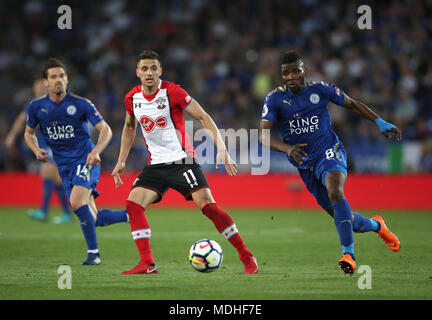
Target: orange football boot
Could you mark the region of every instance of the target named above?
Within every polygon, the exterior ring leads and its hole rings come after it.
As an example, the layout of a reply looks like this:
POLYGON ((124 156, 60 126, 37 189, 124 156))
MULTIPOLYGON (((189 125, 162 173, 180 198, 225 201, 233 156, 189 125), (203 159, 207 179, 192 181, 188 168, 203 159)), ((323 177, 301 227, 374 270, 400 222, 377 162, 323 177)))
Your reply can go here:
POLYGON ((375 216, 370 219, 372 219, 378 221, 381 225, 381 227, 377 234, 392 251, 396 252, 400 250, 400 243, 397 237, 390 231, 386 225, 385 220, 380 216, 375 216))
POLYGON ((340 267, 344 272, 346 274, 354 275, 353 274, 356 268, 356 265, 354 260, 350 254, 343 254, 342 260, 341 258, 339 261, 339 265, 340 267))

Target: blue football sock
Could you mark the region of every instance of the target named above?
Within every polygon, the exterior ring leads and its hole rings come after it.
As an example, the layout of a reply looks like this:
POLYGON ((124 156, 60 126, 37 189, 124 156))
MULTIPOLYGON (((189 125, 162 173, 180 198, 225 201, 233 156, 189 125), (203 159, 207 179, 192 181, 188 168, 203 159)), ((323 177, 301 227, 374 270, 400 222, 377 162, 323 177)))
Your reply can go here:
POLYGON ((54 186, 54 182, 52 180, 48 179, 44 179, 43 182, 43 198, 41 207, 41 211, 46 215, 48 213, 50 202, 51 197, 54 186))
POLYGON ((106 209, 102 209, 98 211, 98 213, 96 222, 96 226, 105 226, 117 223, 123 222, 127 222, 128 218, 127 211, 125 210, 118 211, 114 210, 106 209))
POLYGON ((381 227, 379 222, 375 220, 367 218, 362 216, 359 213, 353 212, 352 213, 354 217, 353 228, 354 233, 355 232, 363 233, 366 232, 373 231, 377 232, 380 228, 381 227))
POLYGON ((87 244, 89 250, 93 251, 98 249, 97 244, 97 239, 94 219, 88 205, 83 205, 78 209, 74 211, 79 219, 85 240, 87 244))
POLYGON ((69 214, 70 214, 70 210, 68 205, 66 192, 65 191, 63 185, 56 185, 55 188, 59 198, 62 208, 64 213, 69 214))
POLYGON ((334 211, 334 222, 339 235, 340 242, 342 247, 343 254, 350 254, 354 258, 353 232, 352 229, 352 221, 351 210, 347 200, 345 199, 338 202, 333 205, 334 211))

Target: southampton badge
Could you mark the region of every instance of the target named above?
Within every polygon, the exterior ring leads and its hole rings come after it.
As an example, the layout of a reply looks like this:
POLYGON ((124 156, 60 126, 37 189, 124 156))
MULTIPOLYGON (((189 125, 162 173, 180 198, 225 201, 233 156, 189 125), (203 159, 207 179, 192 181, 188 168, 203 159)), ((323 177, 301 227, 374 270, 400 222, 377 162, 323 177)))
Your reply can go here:
POLYGON ((66 110, 69 115, 74 115, 76 112, 76 107, 73 105, 69 105, 71 106, 68 106, 66 110))
POLYGON ((310 102, 314 104, 317 104, 320 100, 319 96, 317 95, 319 94, 314 94, 316 93, 312 94, 311 93, 309 100, 310 98, 310 102))
POLYGON ((160 97, 155 101, 157 105, 158 110, 159 109, 164 109, 166 107, 165 102, 166 100, 164 98, 160 97))

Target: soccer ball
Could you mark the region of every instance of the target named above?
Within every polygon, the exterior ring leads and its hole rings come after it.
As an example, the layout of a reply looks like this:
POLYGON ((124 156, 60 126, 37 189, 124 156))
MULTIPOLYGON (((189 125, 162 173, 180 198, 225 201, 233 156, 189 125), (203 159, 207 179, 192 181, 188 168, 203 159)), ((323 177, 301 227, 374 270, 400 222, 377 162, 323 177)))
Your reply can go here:
POLYGON ((207 239, 203 239, 194 243, 191 247, 189 251, 189 259, 190 263, 194 269, 200 272, 211 272, 218 268, 221 264, 223 259, 223 255, 222 250, 220 246, 216 241, 207 239))

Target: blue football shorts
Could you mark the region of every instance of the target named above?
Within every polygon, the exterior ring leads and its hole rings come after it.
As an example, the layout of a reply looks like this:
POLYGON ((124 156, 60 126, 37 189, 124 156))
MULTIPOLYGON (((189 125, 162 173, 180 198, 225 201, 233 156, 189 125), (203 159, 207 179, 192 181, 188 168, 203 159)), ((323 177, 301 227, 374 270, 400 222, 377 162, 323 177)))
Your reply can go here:
POLYGON ((73 186, 82 186, 88 189, 91 189, 94 197, 95 198, 99 196, 99 192, 97 191, 96 187, 99 181, 100 173, 100 165, 93 166, 91 165, 85 165, 85 161, 84 163, 74 165, 62 170, 60 174, 64 188, 69 200, 72 190, 73 186))
POLYGON ((308 190, 315 198, 321 207, 326 210, 332 207, 325 184, 325 180, 328 173, 334 171, 342 171, 347 177, 347 162, 346 153, 343 147, 338 142, 331 148, 327 149, 317 161, 315 166, 308 169, 299 169, 298 171, 308 190))

